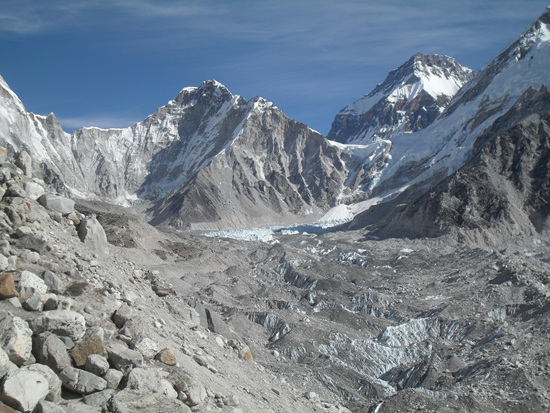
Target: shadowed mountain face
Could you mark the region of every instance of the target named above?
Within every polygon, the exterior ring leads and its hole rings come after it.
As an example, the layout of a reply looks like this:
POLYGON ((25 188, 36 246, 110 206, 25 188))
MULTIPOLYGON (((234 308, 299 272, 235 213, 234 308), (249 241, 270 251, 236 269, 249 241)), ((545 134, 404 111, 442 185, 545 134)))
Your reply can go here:
POLYGON ((494 123, 492 127, 476 140, 471 159, 460 169, 427 191, 422 193, 417 186, 404 192, 392 202, 393 208, 383 207, 375 208, 356 217, 350 228, 369 227, 377 237, 429 237, 438 236, 454 231, 465 233, 471 230, 482 240, 495 241, 504 237, 548 233, 550 206, 550 93, 544 87, 539 90, 534 88, 527 90, 512 108, 494 123), (382 208, 386 214, 382 219, 381 214, 382 208))

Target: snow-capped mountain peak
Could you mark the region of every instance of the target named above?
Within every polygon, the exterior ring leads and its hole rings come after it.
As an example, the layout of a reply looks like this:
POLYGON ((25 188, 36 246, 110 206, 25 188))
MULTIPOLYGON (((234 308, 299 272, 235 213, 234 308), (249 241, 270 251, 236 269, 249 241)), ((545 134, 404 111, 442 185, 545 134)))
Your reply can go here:
POLYGON ((459 64, 452 57, 436 55, 424 55, 418 52, 397 69, 391 71, 383 83, 378 85, 373 91, 342 109, 336 117, 328 135, 330 139, 344 143, 365 144, 378 139, 389 139, 393 136, 409 133, 423 129, 436 119, 460 88, 473 77, 473 71, 459 64))

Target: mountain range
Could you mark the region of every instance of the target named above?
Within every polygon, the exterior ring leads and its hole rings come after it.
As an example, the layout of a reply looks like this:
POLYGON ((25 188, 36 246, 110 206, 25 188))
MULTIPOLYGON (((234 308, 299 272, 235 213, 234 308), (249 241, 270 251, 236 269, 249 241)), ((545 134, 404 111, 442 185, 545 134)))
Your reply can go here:
POLYGON ((337 114, 327 138, 303 124, 290 119, 272 103, 262 98, 245 99, 233 94, 217 81, 206 81, 200 87, 186 87, 171 101, 141 122, 124 129, 83 128, 70 134, 64 132, 53 114, 45 117, 26 112, 22 103, 2 79, 0 83, 2 101, 0 143, 14 151, 26 150, 35 157, 43 179, 61 191, 82 198, 91 198, 122 205, 136 205, 146 211, 152 223, 178 228, 223 229, 313 221, 340 204, 354 204, 376 197, 387 199, 413 185, 417 188, 435 184, 456 171, 472 158, 476 140, 510 109, 529 87, 538 87, 548 83, 548 15, 547 11, 517 40, 477 74, 447 56, 416 54, 401 66, 390 73, 384 82, 337 114))
POLYGON ((550 356, 548 352, 550 287, 550 7, 518 38, 477 73, 446 56, 415 54, 375 88, 337 113, 328 137, 287 116, 274 104, 258 96, 247 101, 213 79, 181 90, 176 97, 142 121, 123 129, 82 128, 67 134, 54 116, 30 114, 3 78, 0 82, 0 409, 54 412, 198 411, 245 412, 267 411, 364 412, 374 413, 419 411, 458 412, 547 411, 550 406, 550 356), (268 234, 264 241, 243 241, 264 231, 268 234))

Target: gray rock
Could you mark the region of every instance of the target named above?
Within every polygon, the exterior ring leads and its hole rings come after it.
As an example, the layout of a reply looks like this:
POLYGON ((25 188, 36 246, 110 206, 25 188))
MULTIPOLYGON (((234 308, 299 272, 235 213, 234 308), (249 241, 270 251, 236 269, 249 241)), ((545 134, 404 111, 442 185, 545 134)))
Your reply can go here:
POLYGON ((30 155, 25 151, 21 151, 15 159, 14 162, 15 165, 20 168, 27 177, 32 177, 32 159, 30 155))
POLYGON ((135 368, 129 373, 126 388, 128 389, 137 390, 143 393, 160 393, 167 397, 173 398, 177 398, 177 393, 172 386, 169 381, 166 380, 168 373, 159 368, 151 368, 147 369, 143 368, 135 368))
POLYGON ((48 286, 50 290, 57 294, 62 293, 64 290, 64 285, 62 280, 56 274, 51 271, 45 271, 43 275, 43 279, 44 283, 48 286))
POLYGON ((6 352, 2 349, 0 349, 0 380, 7 374, 17 369, 18 368, 15 364, 10 361, 8 356, 6 352))
POLYGON ((16 237, 21 238, 27 235, 29 235, 33 234, 33 229, 27 226, 23 225, 17 228, 15 232, 16 237))
POLYGON ((86 331, 85 319, 82 315, 74 311, 68 310, 53 310, 41 314, 31 321, 31 327, 35 334, 39 334, 46 331, 49 331, 57 335, 71 338, 72 340, 76 341, 83 337, 86 331))
POLYGON ((71 366, 71 361, 64 342, 55 335, 49 332, 44 332, 34 337, 33 342, 33 350, 38 362, 46 365, 53 369, 56 373, 66 367, 71 366))
POLYGON ((35 293, 33 295, 22 302, 22 306, 25 310, 30 311, 42 311, 43 307, 43 303, 41 299, 40 295, 35 293))
POLYGON ((64 215, 71 213, 74 209, 75 202, 73 200, 56 195, 52 194, 45 194, 38 198, 38 201, 42 206, 51 211, 58 212, 64 215))
POLYGON ((100 327, 95 326, 88 329, 80 341, 71 349, 70 354, 74 361, 76 366, 80 367, 85 365, 89 355, 94 354, 107 355, 107 353, 104 344, 104 330, 100 327))
POLYGON ((11 317, 7 312, 0 311, 0 345, 4 351, 8 354, 9 360, 19 366, 32 359, 32 331, 26 321, 18 317, 11 317))
POLYGON ((9 263, 8 258, 1 254, 0 255, 0 272, 3 271, 4 271, 9 267, 9 263))
POLYGON ((148 358, 152 358, 158 353, 159 349, 157 343, 150 338, 146 337, 142 334, 139 334, 134 337, 130 343, 130 348, 139 351, 144 357, 148 358))
POLYGON ((22 247, 38 253, 43 255, 49 248, 48 240, 43 233, 34 234, 26 235, 20 238, 20 244, 22 247))
POLYGON ((103 378, 106 380, 108 389, 117 389, 123 377, 123 373, 117 370, 113 369, 109 369, 104 375, 103 378))
POLYGON ((42 302, 44 311, 51 311, 57 309, 59 304, 59 299, 57 295, 52 293, 46 293, 48 294, 43 294, 39 297, 42 302))
POLYGON ((46 396, 46 400, 57 403, 61 400, 61 381, 54 371, 49 367, 45 365, 36 363, 20 368, 30 371, 38 373, 42 375, 47 379, 48 385, 48 393, 46 396))
POLYGON ((106 257, 109 253, 109 244, 104 229, 96 218, 92 217, 87 219, 81 220, 78 226, 78 235, 81 241, 86 244, 89 248, 101 257, 106 257))
POLYGON ((122 328, 126 322, 131 318, 132 312, 131 308, 129 307, 127 303, 123 303, 114 313, 112 317, 112 319, 115 324, 118 328, 122 328))
POLYGON ((112 389, 108 389, 88 395, 82 398, 85 404, 91 406, 95 406, 103 408, 106 408, 108 402, 116 393, 116 391, 112 389))
POLYGON ((2 391, 0 394, 0 401, 20 411, 25 412, 33 411, 39 401, 47 396, 49 392, 49 384, 47 379, 40 373, 21 368, 10 373, 4 379, 2 391))
POLYGON ((98 354, 90 354, 87 358, 85 366, 86 370, 98 376, 102 376, 108 372, 109 368, 109 364, 108 360, 104 357, 98 354))
POLYGON ((109 359, 109 360, 115 368, 123 372, 131 368, 136 367, 141 367, 143 363, 143 358, 140 352, 130 349, 121 343, 114 342, 107 345, 106 347, 109 359))
POLYGON ((8 189, 6 192, 6 196, 8 197, 17 198, 26 198, 27 195, 24 188, 21 183, 13 181, 11 181, 7 183, 8 189))
POLYGON ((66 367, 60 372, 59 377, 66 388, 79 394, 85 395, 100 391, 105 390, 107 386, 107 381, 89 372, 72 367, 66 367))
POLYGON ((166 397, 158 393, 147 394, 143 394, 137 391, 126 389, 116 394, 109 402, 107 411, 115 413, 133 413, 137 411, 144 413, 156 413, 160 412, 167 413, 190 413, 191 409, 180 401, 176 399, 166 397))
POLYGON ((66 410, 61 406, 55 403, 48 401, 44 400, 40 400, 37 405, 35 411, 37 413, 66 413, 66 410))
POLYGON ((40 196, 42 196, 45 192, 43 187, 37 183, 33 182, 27 182, 25 185, 25 191, 27 195, 27 197, 33 200, 37 200, 40 196))
POLYGON ((21 272, 19 280, 20 298, 24 300, 31 297, 35 292, 41 294, 45 294, 48 290, 48 288, 44 281, 37 275, 29 271, 25 270, 21 272))
POLYGON ((186 403, 190 406, 195 406, 202 402, 207 396, 206 388, 197 380, 186 373, 182 370, 178 369, 171 372, 168 379, 173 385, 176 390, 182 392, 187 396, 186 403))

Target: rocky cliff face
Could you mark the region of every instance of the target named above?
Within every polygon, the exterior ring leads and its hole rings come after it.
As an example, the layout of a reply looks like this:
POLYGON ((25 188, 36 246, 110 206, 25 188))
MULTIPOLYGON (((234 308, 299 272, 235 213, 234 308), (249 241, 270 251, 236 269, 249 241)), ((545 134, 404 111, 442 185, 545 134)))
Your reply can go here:
POLYGON ((435 55, 424 55, 417 53, 401 66, 390 72, 385 81, 368 94, 342 109, 335 118, 328 136, 330 139, 343 143, 366 144, 379 139, 390 139, 394 136, 416 132, 427 127, 439 116, 459 89, 474 77, 474 71, 463 66, 450 57, 435 55))
POLYGON ((391 237, 402 236, 415 237, 438 236, 455 231, 479 241, 497 244, 499 239, 522 236, 536 236, 548 232, 550 165, 550 95, 545 87, 539 90, 534 88, 528 89, 508 112, 500 118, 482 135, 475 142, 471 159, 457 171, 424 193, 416 186, 404 192, 393 201, 394 208, 383 208, 390 212, 382 219, 376 208, 358 216, 352 226, 356 227, 365 225, 368 221, 376 236, 391 237))

